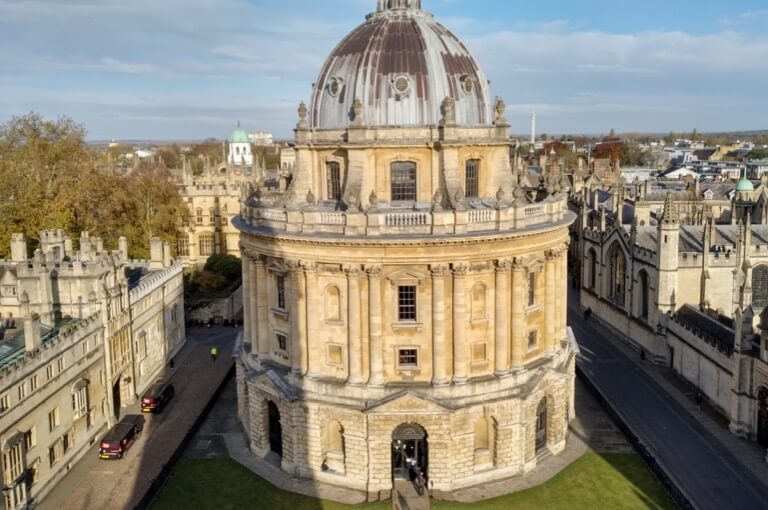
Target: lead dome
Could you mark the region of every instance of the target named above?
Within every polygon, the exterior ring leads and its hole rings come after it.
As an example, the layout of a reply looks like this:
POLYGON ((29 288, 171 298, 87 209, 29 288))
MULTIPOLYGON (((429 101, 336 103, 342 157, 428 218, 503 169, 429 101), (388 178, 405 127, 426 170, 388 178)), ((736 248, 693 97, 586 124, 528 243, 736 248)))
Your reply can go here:
POLYGON ((367 16, 367 20, 343 39, 328 57, 315 84, 311 112, 311 126, 320 129, 344 129, 351 123, 354 100, 361 100, 363 121, 370 126, 414 126, 438 124, 442 116, 441 106, 447 97, 454 99, 455 122, 464 125, 487 125, 492 123, 492 101, 486 76, 466 46, 452 33, 421 8, 421 0, 379 0, 377 11, 367 16))

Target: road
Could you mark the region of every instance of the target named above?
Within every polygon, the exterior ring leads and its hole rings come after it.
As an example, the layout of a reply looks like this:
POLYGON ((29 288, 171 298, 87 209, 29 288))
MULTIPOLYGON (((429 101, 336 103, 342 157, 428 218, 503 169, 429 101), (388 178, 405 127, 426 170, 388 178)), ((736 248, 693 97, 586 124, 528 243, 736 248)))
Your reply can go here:
MULTIPOLYGON (((188 341, 180 353, 174 357, 175 367, 172 373, 166 375, 175 388, 175 395, 163 412, 157 415, 148 415, 144 430, 137 442, 128 450, 128 455, 122 460, 100 460, 97 455, 98 441, 61 481, 36 507, 41 510, 128 509, 133 508, 143 496, 170 458, 225 377, 233 363, 231 355, 238 329, 219 327, 209 328, 188 328, 187 333, 188 341), (214 345, 219 349, 219 357, 215 363, 210 360, 209 349, 214 345)), ((133 408, 124 410, 122 414, 138 413, 138 405, 133 408)))
POLYGON ((594 321, 586 322, 577 310, 569 309, 569 321, 582 352, 577 362, 582 370, 623 418, 630 428, 687 496, 695 508, 702 510, 743 509, 768 509, 768 488, 759 481, 688 412, 629 358, 606 338, 609 332, 594 321))

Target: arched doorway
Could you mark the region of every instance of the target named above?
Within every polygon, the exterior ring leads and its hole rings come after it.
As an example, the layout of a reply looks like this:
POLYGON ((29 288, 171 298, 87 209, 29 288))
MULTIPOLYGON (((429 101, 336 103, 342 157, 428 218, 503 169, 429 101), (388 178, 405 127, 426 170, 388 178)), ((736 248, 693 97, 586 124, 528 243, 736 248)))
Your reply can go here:
POLYGON ((416 423, 401 424, 393 433, 392 440, 392 476, 394 480, 407 480, 412 481, 420 469, 427 478, 428 474, 428 454, 427 435, 425 429, 416 423))
POLYGON ((545 397, 540 402, 537 409, 535 435, 535 447, 537 453, 542 450, 547 446, 547 401, 545 397))
POLYGON ((275 403, 271 401, 268 401, 269 431, 269 442, 271 451, 282 457, 283 450, 282 449, 282 428, 281 424, 280 413, 275 403))
POLYGON ((768 448, 768 388, 764 387, 760 387, 758 394, 758 430, 757 437, 758 441, 763 447, 768 448))

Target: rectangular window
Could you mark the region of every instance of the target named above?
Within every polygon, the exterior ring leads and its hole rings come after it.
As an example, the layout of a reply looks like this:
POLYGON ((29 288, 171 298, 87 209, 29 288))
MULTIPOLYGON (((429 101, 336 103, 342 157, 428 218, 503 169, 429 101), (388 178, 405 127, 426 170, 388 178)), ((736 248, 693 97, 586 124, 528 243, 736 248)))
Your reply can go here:
POLYGON ((277 303, 277 308, 281 310, 285 310, 286 308, 285 276, 277 276, 276 279, 277 303))
POLYGON ((18 442, 3 452, 3 473, 5 485, 9 486, 21 476, 23 470, 22 447, 22 443, 18 442))
POLYGON ((418 349, 398 349, 398 368, 414 368, 418 367, 418 349))
POLYGON ((537 348, 538 344, 538 338, 537 331, 530 331, 528 334, 528 351, 533 350, 537 348))
POLYGON ((31 391, 35 391, 38 387, 38 375, 32 375, 30 379, 30 387, 31 391))
POLYGON ((17 287, 8 285, 2 287, 2 296, 7 297, 13 297, 17 295, 17 287))
POLYGON ((1 397, 0 398, 0 412, 4 412, 8 410, 10 407, 10 394, 6 394, 1 397))
POLYGON ((196 211, 196 224, 201 225, 203 224, 203 210, 199 208, 196 211))
POLYGON ((62 436, 62 444, 63 454, 65 454, 74 447, 74 429, 70 429, 66 434, 62 436))
POLYGON ((188 237, 178 237, 177 240, 177 256, 182 257, 190 257, 189 245, 189 241, 188 237))
POLYGON ((336 162, 330 162, 326 164, 327 180, 327 195, 329 200, 341 200, 341 182, 340 165, 336 162))
POLYGON ((417 320, 417 313, 416 300, 417 290, 416 286, 398 286, 398 318, 400 322, 415 321, 417 320))
POLYGON ((52 364, 48 364, 46 368, 46 375, 48 380, 52 379, 54 376, 54 368, 52 364))
POLYGON ((37 443, 36 432, 36 427, 34 426, 27 430, 24 435, 26 449, 29 450, 35 447, 37 443))
POLYGON ((278 350, 284 352, 284 353, 288 351, 287 347, 288 341, 287 337, 285 335, 281 334, 276 334, 278 350))
POLYGON ((416 179, 416 164, 408 162, 398 162, 391 165, 391 199, 393 202, 400 201, 416 202, 416 190, 417 186, 416 179))
POLYGON ((528 275, 528 306, 530 307, 536 305, 536 274, 531 271, 528 275))
POLYGON ((63 372, 65 368, 65 360, 63 356, 61 357, 59 357, 57 361, 57 368, 59 373, 63 372))
POLYGON ((84 385, 72 393, 72 406, 74 418, 77 419, 84 417, 88 411, 88 404, 89 400, 88 393, 88 385, 84 385))
POLYGON ((26 398, 27 394, 27 387, 25 382, 23 382, 19 384, 18 389, 18 397, 20 401, 26 398))
POLYGON ((479 160, 475 159, 471 159, 466 162, 465 184, 466 188, 465 196, 471 198, 479 196, 479 160))
POLYGON ((49 465, 52 467, 61 460, 62 454, 62 448, 61 439, 58 439, 54 444, 49 447, 49 465))
POLYGON ((215 210, 214 208, 210 208, 209 211, 209 217, 210 225, 215 225, 216 223, 215 210))
POLYGON ((55 407, 52 411, 50 411, 48 415, 49 425, 49 431, 53 431, 57 427, 58 427, 60 423, 59 408, 55 407))

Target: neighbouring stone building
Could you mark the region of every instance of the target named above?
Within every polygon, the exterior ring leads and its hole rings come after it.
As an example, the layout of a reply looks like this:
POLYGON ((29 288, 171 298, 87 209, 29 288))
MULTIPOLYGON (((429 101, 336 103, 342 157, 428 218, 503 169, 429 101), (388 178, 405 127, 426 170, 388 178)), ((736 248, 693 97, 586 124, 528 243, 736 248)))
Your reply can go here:
POLYGON ((587 195, 574 199, 580 217, 573 228, 575 274, 579 275, 581 303, 650 361, 667 365, 697 388, 701 394, 730 420, 732 433, 757 440, 768 449, 768 369, 765 340, 768 321, 763 310, 768 304, 768 225, 764 224, 765 182, 756 190, 752 182, 742 179, 736 185, 728 208, 722 202, 716 207, 708 207, 708 198, 668 192, 660 212, 644 209, 646 196, 632 204, 631 225, 626 224, 624 193, 621 189, 614 193, 615 206, 596 208, 587 195), (695 208, 702 213, 689 214, 695 208))
POLYGON ((185 342, 182 265, 171 259, 169 246, 156 239, 151 240, 151 261, 132 261, 127 258, 127 243, 121 238, 119 250, 107 253, 100 239, 82 235, 78 251, 73 250, 71 240, 61 231, 46 231, 41 234, 41 247, 28 259, 25 236, 16 233, 12 240, 12 260, 1 262, 3 288, 14 287, 13 298, 4 299, 0 319, 0 446, 4 497, 0 507, 13 510, 26 507, 33 499, 39 501, 90 448, 120 416, 125 407, 136 403, 136 395, 142 393, 161 376, 168 359, 176 354, 185 342))
POLYGON ((339 44, 323 66, 309 107, 301 104, 295 135, 295 162, 285 192, 256 189, 245 196, 235 224, 241 232, 244 276, 245 341, 237 362, 238 411, 252 452, 261 457, 278 456, 285 473, 358 490, 372 500, 388 498, 397 480, 408 477, 409 465, 423 470, 437 494, 531 472, 543 455, 558 454, 565 448, 568 423, 573 414, 575 344, 566 324, 568 226, 574 221, 556 166, 531 182, 510 165, 509 131, 503 100, 491 97, 486 76, 463 44, 421 8, 420 0, 379 0, 377 10, 339 44))

